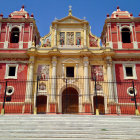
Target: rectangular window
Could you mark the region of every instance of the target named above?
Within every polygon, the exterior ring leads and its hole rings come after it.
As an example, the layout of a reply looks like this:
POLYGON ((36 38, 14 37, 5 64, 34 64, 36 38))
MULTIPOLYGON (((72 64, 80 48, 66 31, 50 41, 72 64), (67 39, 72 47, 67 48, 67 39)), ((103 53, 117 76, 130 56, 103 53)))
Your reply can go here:
POLYGON ((66 67, 66 77, 74 77, 74 67, 66 67))
POLYGON ((14 66, 9 66, 9 72, 8 76, 15 76, 16 67, 14 66))
POLYGON ((124 75, 124 79, 137 79, 136 72, 135 64, 124 64, 123 67, 124 75))
POLYGON ((5 79, 17 79, 17 75, 18 65, 16 64, 6 64, 6 68, 5 79))
POLYGON ((131 76, 132 78, 133 74, 132 67, 125 67, 126 71, 126 76, 131 76))

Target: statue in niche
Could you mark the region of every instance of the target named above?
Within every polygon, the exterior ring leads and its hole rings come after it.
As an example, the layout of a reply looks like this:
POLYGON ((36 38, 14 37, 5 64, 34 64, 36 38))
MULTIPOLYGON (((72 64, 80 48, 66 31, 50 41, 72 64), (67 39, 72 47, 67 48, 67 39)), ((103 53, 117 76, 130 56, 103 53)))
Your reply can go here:
POLYGON ((81 33, 77 32, 79 33, 76 33, 76 45, 81 45, 81 33))
POLYGON ((67 32, 67 45, 74 45, 74 32, 67 32))
POLYGON ((47 65, 39 65, 38 68, 38 75, 42 81, 43 80, 50 78, 49 77, 49 66, 47 65))
POLYGON ((39 90, 43 90, 41 91, 46 90, 46 84, 42 82, 40 83, 39 84, 39 90))
POLYGON ((60 32, 60 45, 64 45, 65 41, 65 33, 64 32, 60 32))
POLYGON ((51 35, 47 37, 44 39, 44 47, 51 47, 51 35))
POLYGON ((93 65, 91 68, 91 73, 93 80, 96 76, 96 80, 99 81, 104 81, 103 68, 103 66, 101 65, 93 65))

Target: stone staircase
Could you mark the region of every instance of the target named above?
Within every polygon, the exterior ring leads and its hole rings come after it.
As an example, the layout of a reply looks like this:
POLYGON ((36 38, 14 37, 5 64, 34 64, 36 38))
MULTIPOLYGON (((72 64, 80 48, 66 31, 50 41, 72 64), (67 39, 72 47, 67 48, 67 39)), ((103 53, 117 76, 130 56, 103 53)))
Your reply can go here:
POLYGON ((134 140, 140 140, 140 117, 138 116, 104 116, 82 115, 48 115, 44 114, 46 115, 1 115, 0 118, 0 140, 96 140, 94 139, 101 140, 134 140))

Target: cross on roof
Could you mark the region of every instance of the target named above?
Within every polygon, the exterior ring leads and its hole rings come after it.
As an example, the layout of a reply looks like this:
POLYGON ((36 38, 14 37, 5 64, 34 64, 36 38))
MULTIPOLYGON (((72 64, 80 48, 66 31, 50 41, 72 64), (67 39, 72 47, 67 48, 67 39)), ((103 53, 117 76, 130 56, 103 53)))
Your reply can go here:
POLYGON ((69 6, 69 10, 71 10, 72 6, 70 4, 69 6))

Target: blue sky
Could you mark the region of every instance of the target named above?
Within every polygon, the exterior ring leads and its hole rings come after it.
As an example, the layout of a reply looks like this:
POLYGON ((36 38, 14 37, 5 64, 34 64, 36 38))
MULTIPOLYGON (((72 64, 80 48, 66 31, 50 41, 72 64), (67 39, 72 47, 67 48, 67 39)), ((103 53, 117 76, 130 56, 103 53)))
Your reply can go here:
POLYGON ((41 36, 48 34, 50 28, 51 23, 54 19, 55 17, 59 19, 60 19, 68 15, 68 10, 69 5, 72 5, 72 14, 77 17, 83 19, 83 17, 86 17, 86 19, 90 24, 92 33, 97 36, 100 37, 106 17, 107 13, 111 14, 114 10, 115 11, 117 6, 119 6, 121 10, 128 11, 134 15, 136 17, 139 15, 140 11, 140 0, 0 0, 0 13, 3 13, 4 17, 8 17, 8 15, 12 12, 20 9, 22 5, 25 5, 25 10, 29 12, 29 14, 33 13, 36 20, 36 23, 41 36))

